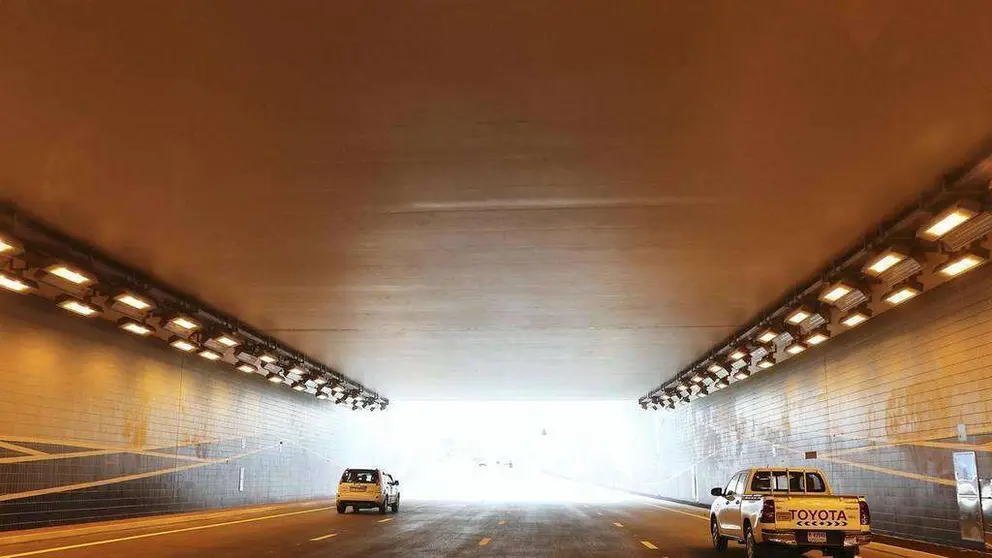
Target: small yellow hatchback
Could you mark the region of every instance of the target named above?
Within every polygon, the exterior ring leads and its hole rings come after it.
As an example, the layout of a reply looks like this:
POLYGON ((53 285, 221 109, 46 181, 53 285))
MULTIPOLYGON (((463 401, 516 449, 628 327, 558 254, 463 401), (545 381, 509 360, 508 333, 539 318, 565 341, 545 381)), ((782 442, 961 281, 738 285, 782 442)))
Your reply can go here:
POLYGON ((348 469, 344 472, 338 485, 336 505, 338 513, 346 513, 349 506, 355 511, 365 508, 377 508, 381 514, 386 514, 388 509, 395 513, 399 511, 400 497, 399 481, 395 480, 391 475, 379 469, 348 469))

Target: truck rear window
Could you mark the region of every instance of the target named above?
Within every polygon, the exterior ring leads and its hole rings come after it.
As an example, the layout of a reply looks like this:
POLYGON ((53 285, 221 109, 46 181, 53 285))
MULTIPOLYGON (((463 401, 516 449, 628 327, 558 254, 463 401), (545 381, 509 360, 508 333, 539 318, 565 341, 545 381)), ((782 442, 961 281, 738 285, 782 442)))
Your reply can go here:
POLYGON ((757 471, 752 479, 751 492, 799 492, 822 493, 826 491, 825 484, 822 478, 818 473, 795 471, 757 471))
POLYGON ((378 472, 374 470, 346 470, 342 476, 340 483, 364 483, 371 484, 378 483, 378 472))

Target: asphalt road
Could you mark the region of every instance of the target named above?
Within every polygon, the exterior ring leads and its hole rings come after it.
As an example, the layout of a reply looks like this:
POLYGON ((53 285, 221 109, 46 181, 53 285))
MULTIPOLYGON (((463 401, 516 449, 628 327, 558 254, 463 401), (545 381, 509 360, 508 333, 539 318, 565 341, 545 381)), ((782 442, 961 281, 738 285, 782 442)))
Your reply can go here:
MULTIPOLYGON (((645 500, 619 503, 538 503, 404 502, 399 513, 383 515, 370 511, 340 515, 325 502, 305 507, 278 507, 164 524, 131 523, 96 533, 67 531, 60 536, 28 542, 0 538, 0 558, 47 556, 55 558, 122 558, 207 557, 211 558, 399 556, 410 557, 615 557, 619 556, 716 557, 744 558, 743 548, 733 543, 726 554, 717 554, 710 545, 704 511, 645 500)), ((892 553, 865 549, 864 557, 894 558, 892 553)))

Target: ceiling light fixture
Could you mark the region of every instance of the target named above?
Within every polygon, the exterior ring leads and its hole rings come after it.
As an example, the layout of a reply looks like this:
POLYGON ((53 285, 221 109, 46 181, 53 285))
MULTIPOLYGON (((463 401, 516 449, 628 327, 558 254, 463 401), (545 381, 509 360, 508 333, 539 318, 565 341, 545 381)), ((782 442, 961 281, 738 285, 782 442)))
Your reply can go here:
POLYGON ((329 398, 328 395, 322 393, 318 393, 316 396, 316 399, 321 400, 326 400, 329 398))
POLYGON ((221 359, 221 355, 218 353, 209 349, 203 349, 197 354, 201 357, 208 360, 215 361, 221 359))
POLYGON ((47 267, 45 271, 50 274, 76 285, 84 285, 93 282, 93 280, 90 276, 83 272, 63 264, 59 264, 47 267))
POLYGON ((67 295, 62 295, 57 300, 57 305, 64 309, 84 317, 92 317, 100 313, 99 307, 67 295))
POLYGON ((811 316, 813 312, 808 307, 803 306, 795 309, 787 315, 786 320, 789 324, 797 325, 801 323, 811 316))
POLYGON ((23 252, 23 245, 7 236, 0 236, 0 256, 12 256, 17 255, 23 252))
POLYGON ((144 337, 151 334, 155 331, 150 327, 138 321, 131 318, 122 318, 117 321, 118 327, 123 330, 136 335, 144 337))
POLYGON ((191 352, 198 348, 195 344, 190 342, 183 338, 178 336, 172 336, 169 341, 169 345, 183 352, 191 352))
POLYGON ((258 357, 260 361, 270 364, 276 363, 278 359, 270 354, 266 353, 258 357))
POLYGON ((877 277, 897 264, 908 258, 908 252, 900 248, 891 248, 876 255, 868 261, 862 271, 868 275, 877 277))
POLYGON ((273 383, 281 383, 283 382, 283 378, 279 375, 274 373, 269 373, 266 377, 268 381, 272 382, 273 383))
POLYGON ((821 329, 813 332, 805 338, 805 344, 814 346, 822 343, 830 338, 830 333, 825 329, 821 329))
POLYGON ((748 354, 739 348, 729 354, 729 358, 734 361, 738 361, 748 354))
POLYGON ((114 301, 129 307, 135 310, 144 311, 153 307, 152 303, 147 299, 128 291, 119 294, 113 297, 114 301))
POLYGON ((14 275, 4 272, 0 272, 0 287, 10 291, 22 294, 25 294, 37 288, 37 284, 33 281, 14 275))
POLYGON ((840 323, 849 328, 855 327, 867 321, 871 316, 871 311, 866 308, 861 308, 853 311, 841 318, 840 323))
POLYGON ((239 361, 236 367, 236 370, 246 373, 253 373, 257 372, 256 367, 248 363, 241 361, 239 361))
POLYGON ((709 366, 707 370, 712 373, 716 373, 721 372, 725 370, 723 366, 717 363, 714 363, 709 366))
POLYGON ((179 333, 187 333, 199 329, 200 325, 197 321, 185 315, 175 315, 168 318, 165 325, 166 328, 179 333))
POLYGON ((953 277, 962 274, 983 264, 987 261, 987 256, 972 252, 964 253, 953 256, 944 264, 937 268, 937 272, 948 277, 953 277))
POLYGON ((772 342, 779 336, 779 332, 774 329, 770 328, 763 331, 757 338, 759 342, 767 344, 772 342))
POLYGON ((800 342, 795 342, 786 347, 786 352, 792 355, 796 355, 801 353, 805 351, 807 347, 804 343, 800 342))
POLYGON ((834 303, 855 290, 853 287, 841 281, 829 285, 826 289, 824 289, 820 296, 820 300, 831 303, 834 303))
POLYGON ((922 288, 916 284, 906 283, 895 287, 888 293, 882 299, 889 304, 894 305, 900 304, 918 295, 922 292, 922 288))
POLYGON ((775 358, 770 355, 760 360, 757 364, 758 367, 762 369, 766 369, 770 368, 776 364, 775 358))
POLYGON ((965 200, 955 204, 939 213, 919 230, 917 236, 928 240, 935 241, 956 228, 974 217, 979 213, 980 206, 972 200, 965 200))

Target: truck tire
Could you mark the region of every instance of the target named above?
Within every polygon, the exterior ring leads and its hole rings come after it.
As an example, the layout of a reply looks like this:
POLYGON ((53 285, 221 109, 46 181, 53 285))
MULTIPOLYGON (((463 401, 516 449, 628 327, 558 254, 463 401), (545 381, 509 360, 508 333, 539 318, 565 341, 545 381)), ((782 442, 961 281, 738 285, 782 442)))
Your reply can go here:
POLYGON ((342 504, 337 504, 336 509, 338 514, 342 514, 346 513, 346 510, 347 506, 342 504))
POLYGON ((765 558, 768 554, 768 553, 764 545, 756 543, 750 525, 745 525, 744 533, 746 558, 765 558))
POLYGON ((384 516, 387 512, 387 505, 388 499, 384 498, 382 504, 378 506, 379 513, 384 516))
POLYGON ((718 524, 715 518, 711 518, 710 524, 711 538, 713 546, 717 552, 724 552, 728 546, 728 539, 720 534, 718 524))
POLYGON ((399 509, 399 498, 397 497, 391 505, 390 508, 393 513, 397 513, 399 509))

